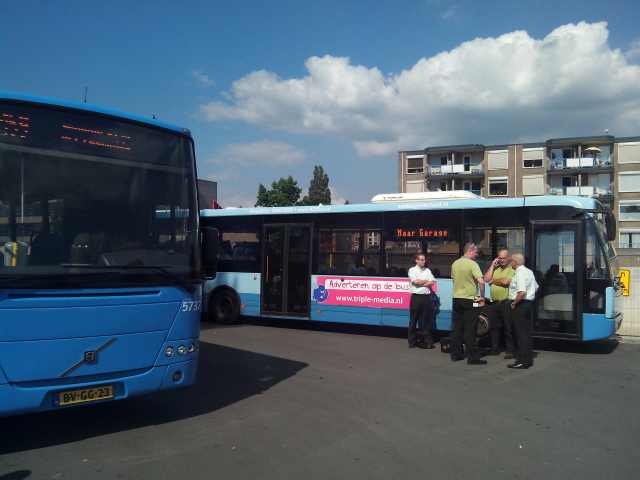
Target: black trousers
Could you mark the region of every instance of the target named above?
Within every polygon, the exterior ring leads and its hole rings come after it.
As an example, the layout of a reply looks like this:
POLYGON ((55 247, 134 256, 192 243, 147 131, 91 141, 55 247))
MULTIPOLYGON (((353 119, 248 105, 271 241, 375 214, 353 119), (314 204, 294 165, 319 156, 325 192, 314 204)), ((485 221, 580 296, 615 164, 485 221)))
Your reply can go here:
POLYGON ((513 319, 513 324, 517 345, 517 350, 516 357, 517 361, 522 363, 533 364, 533 351, 532 330, 533 324, 532 311, 533 301, 522 300, 512 311, 513 319))
POLYGON ((408 332, 408 341, 410 345, 414 345, 418 342, 417 335, 417 327, 421 329, 424 341, 428 343, 433 342, 432 330, 433 332, 434 314, 433 301, 430 295, 412 294, 410 301, 410 320, 408 332))
POLYGON ((473 300, 453 298, 451 347, 450 352, 452 357, 459 357, 463 356, 462 344, 464 340, 466 351, 466 355, 469 360, 475 360, 480 358, 480 354, 476 343, 478 314, 481 309, 473 307, 473 300))
POLYGON ((504 332, 505 348, 507 353, 516 354, 513 330, 513 324, 512 313, 509 299, 502 301, 497 301, 492 303, 486 311, 489 315, 490 325, 491 345, 493 350, 499 350, 501 345, 501 337, 504 332))

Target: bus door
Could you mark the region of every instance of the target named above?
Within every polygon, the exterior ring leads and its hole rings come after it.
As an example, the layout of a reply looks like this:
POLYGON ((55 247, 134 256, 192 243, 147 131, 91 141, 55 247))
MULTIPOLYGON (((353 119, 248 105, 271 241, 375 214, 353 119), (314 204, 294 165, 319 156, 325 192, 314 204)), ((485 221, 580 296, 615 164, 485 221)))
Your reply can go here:
POLYGON ((264 229, 263 267, 262 283, 261 308, 262 314, 271 314, 287 316, 297 316, 308 317, 310 309, 311 236, 311 224, 265 224, 264 229))
POLYGON ((581 236, 580 221, 533 221, 531 230, 532 240, 530 252, 533 270, 540 287, 537 296, 534 319, 534 335, 550 337, 579 337, 581 333, 581 324, 578 320, 582 298, 578 296, 582 289, 582 265, 579 259, 581 236))

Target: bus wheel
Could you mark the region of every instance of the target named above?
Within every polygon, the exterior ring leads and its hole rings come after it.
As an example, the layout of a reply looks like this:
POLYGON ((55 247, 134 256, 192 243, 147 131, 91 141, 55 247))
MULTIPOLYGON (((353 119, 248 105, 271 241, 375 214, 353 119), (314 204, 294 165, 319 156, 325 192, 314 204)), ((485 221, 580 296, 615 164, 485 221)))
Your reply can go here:
POLYGON ((213 321, 223 324, 237 323, 240 313, 240 305, 236 294, 230 290, 224 289, 215 293, 211 301, 210 308, 211 316, 213 321))

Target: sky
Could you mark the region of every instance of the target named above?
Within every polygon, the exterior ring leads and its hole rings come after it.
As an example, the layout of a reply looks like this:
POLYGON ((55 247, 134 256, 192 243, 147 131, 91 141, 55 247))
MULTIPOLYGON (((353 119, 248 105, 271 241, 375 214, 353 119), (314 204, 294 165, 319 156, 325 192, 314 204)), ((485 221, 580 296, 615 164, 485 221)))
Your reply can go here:
POLYGON ((499 144, 580 135, 597 135, 607 130, 617 136, 640 135, 640 8, 638 1, 457 1, 441 0, 347 1, 187 1, 37 1, 3 2, 0 18, 0 90, 81 101, 86 85, 90 103, 164 120, 190 129, 195 139, 199 177, 217 180, 222 206, 253 206, 258 186, 291 174, 306 191, 314 165, 322 165, 330 178, 334 203, 368 201, 374 194, 397 191, 397 150, 463 143, 499 144))

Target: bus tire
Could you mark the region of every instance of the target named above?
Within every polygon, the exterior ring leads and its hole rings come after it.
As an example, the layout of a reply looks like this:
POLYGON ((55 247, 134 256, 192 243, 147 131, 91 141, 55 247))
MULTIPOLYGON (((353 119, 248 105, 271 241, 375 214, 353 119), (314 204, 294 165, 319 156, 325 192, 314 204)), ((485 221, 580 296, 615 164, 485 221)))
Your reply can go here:
POLYGON ((210 318, 215 322, 222 324, 230 324, 237 323, 240 315, 240 303, 237 294, 231 290, 227 289, 222 289, 214 293, 210 302, 210 318))

